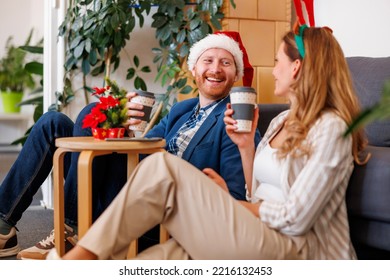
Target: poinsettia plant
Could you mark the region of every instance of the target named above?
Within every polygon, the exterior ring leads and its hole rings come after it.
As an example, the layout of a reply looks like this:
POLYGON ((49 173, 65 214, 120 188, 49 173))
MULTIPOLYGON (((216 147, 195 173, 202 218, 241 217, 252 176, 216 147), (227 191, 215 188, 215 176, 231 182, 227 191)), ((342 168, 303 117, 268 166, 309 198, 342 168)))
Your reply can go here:
POLYGON ((111 81, 108 77, 106 80, 106 86, 101 88, 95 87, 93 89, 94 91, 92 95, 99 97, 99 102, 93 107, 90 113, 85 116, 83 120, 83 124, 82 128, 102 128, 106 129, 113 128, 123 127, 127 119, 127 110, 126 105, 127 101, 126 97, 126 90, 119 88, 115 81, 111 81))

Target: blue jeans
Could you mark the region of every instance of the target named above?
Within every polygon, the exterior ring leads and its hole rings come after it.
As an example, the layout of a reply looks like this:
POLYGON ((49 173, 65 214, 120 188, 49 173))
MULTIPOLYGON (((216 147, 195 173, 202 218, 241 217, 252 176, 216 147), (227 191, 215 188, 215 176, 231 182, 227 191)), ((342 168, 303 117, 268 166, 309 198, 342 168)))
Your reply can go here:
MULTIPOLYGON (((34 195, 52 170, 53 156, 56 149, 55 144, 55 139, 60 137, 83 136, 91 136, 91 129, 82 129, 82 120, 86 114, 88 114, 94 104, 90 104, 81 111, 75 123, 64 114, 57 112, 47 112, 40 118, 34 126, 16 161, 11 168, 0 187, 0 218, 11 225, 15 226, 31 203, 34 195)), ((118 154, 113 154, 104 156, 96 157, 93 163, 93 220, 95 220, 110 203, 124 185, 127 179, 127 166, 126 155, 118 154)), ((77 226, 77 169, 78 153, 67 153, 64 160, 64 170, 65 182, 64 186, 65 198, 65 220, 68 225, 77 226)))

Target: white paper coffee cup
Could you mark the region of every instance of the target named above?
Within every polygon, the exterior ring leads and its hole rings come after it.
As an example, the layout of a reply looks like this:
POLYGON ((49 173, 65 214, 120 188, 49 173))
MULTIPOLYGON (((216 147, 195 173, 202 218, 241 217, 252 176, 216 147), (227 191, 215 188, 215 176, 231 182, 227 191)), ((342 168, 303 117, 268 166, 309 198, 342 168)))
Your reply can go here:
POLYGON ((236 132, 247 133, 251 131, 254 111, 256 105, 257 99, 257 94, 254 88, 250 87, 233 87, 230 92, 230 101, 234 112, 232 117, 238 122, 236 124, 237 128, 236 132))
POLYGON ((141 104, 143 105, 143 109, 144 115, 143 117, 132 117, 129 119, 138 119, 142 122, 136 125, 131 125, 130 124, 129 129, 133 131, 138 131, 143 132, 145 129, 150 119, 151 114, 153 106, 155 102, 155 96, 153 93, 145 91, 139 90, 135 90, 133 91, 137 93, 137 96, 133 97, 130 102, 141 104))

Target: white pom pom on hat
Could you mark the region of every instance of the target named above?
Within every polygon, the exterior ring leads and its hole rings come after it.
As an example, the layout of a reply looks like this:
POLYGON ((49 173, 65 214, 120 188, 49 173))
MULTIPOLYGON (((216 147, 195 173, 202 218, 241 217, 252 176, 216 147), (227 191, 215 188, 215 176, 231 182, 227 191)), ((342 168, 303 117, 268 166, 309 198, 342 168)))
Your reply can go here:
POLYGON ((243 86, 251 86, 253 78, 253 74, 254 70, 250 63, 246 50, 243 44, 239 33, 235 31, 217 31, 213 34, 209 34, 204 38, 197 42, 191 47, 187 62, 189 70, 192 71, 196 63, 199 58, 206 50, 214 48, 219 48, 224 49, 232 54, 235 61, 236 66, 237 70, 237 75, 239 79, 243 78, 243 86))

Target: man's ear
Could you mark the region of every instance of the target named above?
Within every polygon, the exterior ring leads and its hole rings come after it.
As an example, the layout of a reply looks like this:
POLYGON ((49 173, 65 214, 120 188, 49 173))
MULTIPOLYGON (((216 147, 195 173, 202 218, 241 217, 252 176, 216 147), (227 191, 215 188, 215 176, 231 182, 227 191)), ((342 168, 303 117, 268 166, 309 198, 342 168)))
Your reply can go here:
POLYGON ((234 82, 237 82, 238 80, 238 75, 236 75, 234 79, 234 82))

